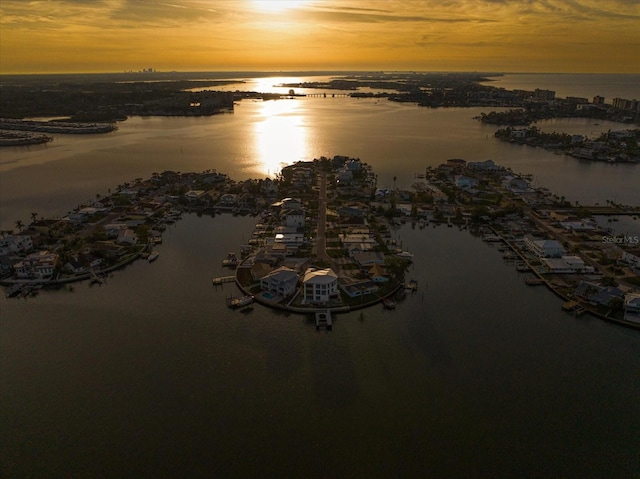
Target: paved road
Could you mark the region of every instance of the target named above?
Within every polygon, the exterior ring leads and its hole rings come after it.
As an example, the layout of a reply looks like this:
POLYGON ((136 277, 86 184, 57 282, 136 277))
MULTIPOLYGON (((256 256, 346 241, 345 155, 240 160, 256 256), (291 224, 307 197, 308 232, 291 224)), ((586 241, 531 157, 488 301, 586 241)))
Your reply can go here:
POLYGON ((319 259, 331 262, 331 258, 327 255, 326 248, 326 211, 327 207, 326 184, 327 179, 326 177, 326 173, 322 173, 320 179, 319 203, 318 212, 317 237, 316 240, 316 255, 319 259))

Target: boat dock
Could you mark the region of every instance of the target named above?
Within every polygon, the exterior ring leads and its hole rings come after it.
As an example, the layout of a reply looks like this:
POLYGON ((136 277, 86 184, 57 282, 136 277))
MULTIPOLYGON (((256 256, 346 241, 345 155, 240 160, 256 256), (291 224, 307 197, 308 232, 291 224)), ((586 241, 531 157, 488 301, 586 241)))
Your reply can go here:
POLYGON ((332 319, 330 309, 325 311, 316 312, 315 314, 316 330, 320 329, 321 326, 325 326, 327 330, 332 330, 332 319))
POLYGON ((234 276, 226 276, 222 277, 217 277, 212 279, 212 284, 215 285, 221 285, 224 283, 235 282, 236 277, 234 276))
POLYGON ((102 284, 104 281, 104 279, 93 271, 90 271, 90 276, 91 284, 102 284))

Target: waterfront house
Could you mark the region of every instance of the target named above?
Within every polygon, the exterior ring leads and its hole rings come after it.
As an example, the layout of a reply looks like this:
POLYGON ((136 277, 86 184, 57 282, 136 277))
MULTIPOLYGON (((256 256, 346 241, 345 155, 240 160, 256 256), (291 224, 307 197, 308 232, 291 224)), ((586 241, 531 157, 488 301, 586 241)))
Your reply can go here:
POLYGON ((274 239, 275 244, 282 244, 290 246, 299 246, 303 244, 305 240, 304 239, 304 234, 295 232, 286 232, 282 233, 276 233, 274 239))
POLYGON ((626 293, 624 301, 624 320, 635 323, 640 324, 640 294, 636 293, 626 293))
POLYGON ((515 129, 510 132, 509 138, 516 141, 525 139, 529 130, 527 129, 515 129))
POLYGON ((368 270, 374 265, 380 265, 384 264, 385 256, 382 252, 368 251, 362 252, 354 252, 352 255, 353 260, 362 268, 366 268, 368 270))
POLYGON ((601 306, 608 307, 613 299, 622 299, 624 296, 624 292, 616 287, 610 286, 606 286, 592 282, 582 281, 574 291, 574 295, 586 301, 590 304, 597 306, 601 306))
POLYGON ((472 188, 478 185, 478 180, 474 178, 462 175, 459 175, 455 177, 455 185, 459 188, 465 189, 472 188))
POLYGON ((396 206, 397 211, 398 211, 404 216, 411 216, 412 210, 412 204, 408 203, 398 203, 396 206))
POLYGON ((548 273, 557 274, 589 274, 594 273, 594 268, 591 266, 587 266, 581 258, 577 256, 563 256, 559 258, 553 257, 542 257, 541 260, 543 266, 548 273))
POLYGON ((277 182, 274 181, 269 178, 266 178, 262 183, 260 189, 261 193, 262 193, 268 196, 273 196, 277 194, 278 190, 278 186, 277 182))
POLYGON ((250 193, 242 193, 238 198, 238 207, 242 209, 250 209, 254 208, 256 204, 256 200, 255 195, 254 195, 250 193))
POLYGON ((370 233, 362 234, 350 234, 344 233, 340 238, 344 248, 348 250, 351 245, 365 245, 371 248, 376 247, 377 243, 376 239, 370 233))
POLYGON ((288 297, 294 294, 296 290, 299 278, 298 274, 295 270, 285 267, 281 267, 274 270, 263 277, 260 280, 261 289, 270 293, 276 296, 288 297))
POLYGON ((599 227, 594 222, 581 220, 577 218, 572 218, 565 221, 559 223, 561 227, 569 231, 581 232, 588 231, 593 231, 599 227))
POLYGON ((47 251, 39 251, 26 256, 21 262, 14 264, 14 269, 18 278, 41 279, 49 278, 52 276, 59 258, 58 254, 47 251))
POLYGON ((530 186, 528 182, 524 179, 519 177, 508 177, 503 183, 503 187, 508 191, 517 194, 529 193, 533 191, 530 186))
POLYGON ((8 236, 0 240, 0 256, 7 255, 13 253, 18 253, 27 252, 33 249, 33 244, 32 239, 30 235, 11 235, 13 236, 8 236))
POLYGON ((370 280, 356 280, 349 278, 341 278, 339 282, 339 286, 342 291, 350 297, 352 298, 360 296, 364 296, 368 294, 372 294, 376 293, 379 289, 378 285, 370 280))
POLYGON ((370 244, 362 243, 357 244, 353 243, 348 245, 345 249, 348 256, 352 258, 356 254, 364 252, 372 251, 374 248, 374 246, 370 244))
POLYGON ((118 234, 117 243, 120 244, 133 245, 137 244, 137 236, 132 229, 127 228, 119 230, 118 234))
POLYGON ((530 235, 525 235, 524 240, 525 246, 534 254, 540 258, 561 258, 566 252, 563 246, 558 241, 546 239, 547 240, 539 240, 530 235))
POLYGON ((389 281, 389 277, 385 269, 379 264, 374 264, 368 271, 369 276, 374 283, 383 283, 389 281))
POLYGON ((237 201, 237 195, 228 193, 221 196, 220 200, 216 206, 222 208, 230 208, 236 205, 237 201))
POLYGON ((494 161, 490 159, 483 162, 467 162, 467 168, 474 171, 487 172, 492 172, 499 171, 503 169, 503 167, 496 165, 494 161))
POLYGON ((292 179, 292 183, 294 187, 306 187, 311 185, 313 181, 313 170, 305 167, 306 168, 299 168, 295 169, 292 179))
POLYGON ((73 274, 80 274, 88 272, 86 267, 80 260, 76 258, 72 258, 71 260, 66 263, 64 267, 68 271, 73 274))
POLYGON ((212 184, 223 183, 226 181, 227 177, 225 174, 215 173, 210 173, 212 174, 201 175, 201 179, 204 183, 208 184, 212 184))
POLYGON ((640 272, 640 249, 633 249, 629 250, 624 250, 622 254, 621 261, 627 265, 633 270, 640 272))
POLYGON ((87 218, 87 214, 83 212, 78 211, 73 213, 72 213, 62 219, 73 223, 82 223, 86 222, 87 218))
POLYGON ((190 190, 184 194, 185 199, 192 203, 196 202, 200 200, 206 195, 206 191, 202 190, 190 190))
POLYGON ((338 278, 335 272, 331 268, 319 270, 312 268, 308 268, 303 277, 303 304, 318 303, 325 303, 332 299, 338 299, 338 278))
POLYGON ((467 162, 463 159, 449 159, 446 161, 446 165, 455 168, 461 168, 465 167, 467 162))

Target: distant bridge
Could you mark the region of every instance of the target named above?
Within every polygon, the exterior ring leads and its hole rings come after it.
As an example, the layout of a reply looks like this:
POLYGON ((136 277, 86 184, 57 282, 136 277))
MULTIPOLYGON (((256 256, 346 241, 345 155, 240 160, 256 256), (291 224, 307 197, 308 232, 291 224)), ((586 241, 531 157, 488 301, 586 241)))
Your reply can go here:
POLYGON ((320 93, 301 94, 287 95, 282 95, 286 97, 292 96, 294 97, 327 98, 344 98, 351 97, 351 93, 329 93, 324 92, 320 93))

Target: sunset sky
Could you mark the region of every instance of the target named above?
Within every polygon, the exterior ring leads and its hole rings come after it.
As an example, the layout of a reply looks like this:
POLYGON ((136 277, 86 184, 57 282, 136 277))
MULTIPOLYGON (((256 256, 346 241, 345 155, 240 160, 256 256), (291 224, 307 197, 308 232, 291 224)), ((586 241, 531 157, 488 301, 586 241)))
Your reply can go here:
POLYGON ((269 70, 386 70, 640 73, 640 0, 431 0, 417 1, 337 0, 191 0, 150 1, 144 0, 1 0, 0 5, 0 73, 92 72, 117 72, 150 68, 164 71, 269 70))

